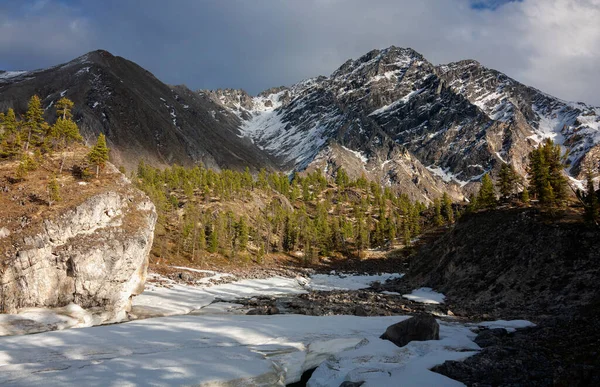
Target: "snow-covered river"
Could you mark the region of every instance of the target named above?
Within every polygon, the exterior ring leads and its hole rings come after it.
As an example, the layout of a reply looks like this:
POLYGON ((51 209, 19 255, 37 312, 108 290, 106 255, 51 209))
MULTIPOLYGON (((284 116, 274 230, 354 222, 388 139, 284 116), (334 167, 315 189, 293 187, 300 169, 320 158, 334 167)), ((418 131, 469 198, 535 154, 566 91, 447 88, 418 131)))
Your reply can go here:
MULTIPOLYGON (((480 348, 474 342, 473 326, 450 321, 440 321, 440 340, 410 343, 402 348, 379 338, 388 326, 408 318, 404 316, 381 317, 280 315, 264 316, 241 315, 234 304, 223 302, 252 296, 300 294, 312 290, 356 289, 366 288, 374 281, 382 281, 398 275, 385 274, 378 276, 349 276, 333 274, 291 278, 277 277, 259 280, 244 280, 211 286, 205 278, 192 287, 168 282, 168 288, 150 283, 144 293, 134 299, 134 312, 165 316, 112 325, 98 326, 0 338, 0 384, 12 385, 67 386, 159 386, 182 385, 217 386, 281 386, 298 381, 303 372, 317 367, 309 382, 308 386, 338 386, 345 381, 365 381, 364 386, 425 385, 462 385, 428 369, 447 360, 461 360, 476 353, 480 348)), ((422 302, 442 302, 444 296, 427 289, 420 289, 411 295, 422 302)), ((494 327, 516 328, 530 325, 527 321, 493 322, 494 327)), ((30 318, 40 314, 42 319, 62 318, 31 310, 30 318)), ((4 315, 0 323, 14 317, 4 315)), ((213 277, 227 274, 209 273, 213 277)))

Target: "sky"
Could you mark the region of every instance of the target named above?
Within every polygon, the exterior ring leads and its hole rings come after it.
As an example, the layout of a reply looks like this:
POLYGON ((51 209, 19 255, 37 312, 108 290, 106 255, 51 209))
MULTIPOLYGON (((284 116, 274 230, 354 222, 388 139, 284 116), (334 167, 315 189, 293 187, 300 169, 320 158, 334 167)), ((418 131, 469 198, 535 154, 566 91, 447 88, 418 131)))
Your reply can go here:
POLYGON ((138 63, 168 84, 184 84, 193 89, 242 88, 253 94, 274 86, 288 85, 313 76, 330 74, 349 58, 356 58, 373 49, 394 46, 414 48, 435 65, 465 59, 475 59, 516 79, 562 99, 586 102, 600 107, 600 0, 175 0, 167 2, 163 0, 0 0, 0 70, 31 70, 63 63, 92 50, 104 49, 138 63))

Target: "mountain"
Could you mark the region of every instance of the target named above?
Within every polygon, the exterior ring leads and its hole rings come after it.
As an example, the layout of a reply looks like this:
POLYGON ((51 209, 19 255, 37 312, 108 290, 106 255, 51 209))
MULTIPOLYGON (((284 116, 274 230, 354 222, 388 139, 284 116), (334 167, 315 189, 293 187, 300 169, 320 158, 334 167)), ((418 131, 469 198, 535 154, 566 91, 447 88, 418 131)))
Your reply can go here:
POLYGON ((374 50, 356 60, 348 60, 330 76, 310 79, 290 87, 264 92, 253 99, 241 91, 219 91, 213 95, 244 121, 239 131, 277 160, 282 169, 301 169, 317 166, 332 172, 339 165, 343 165, 354 174, 366 173, 386 184, 401 184, 404 190, 419 191, 429 197, 440 190, 466 190, 486 172, 495 174, 503 162, 513 163, 521 174, 525 174, 528 153, 545 138, 551 137, 569 151, 568 170, 575 177, 582 177, 582 165, 600 152, 600 109, 580 103, 568 103, 526 86, 497 71, 489 69, 472 60, 435 66, 414 50, 392 47, 382 50, 374 50))
POLYGON ((414 199, 432 199, 446 191, 457 199, 476 188, 480 177, 487 171, 494 176, 503 162, 513 163, 524 176, 528 153, 545 138, 552 138, 568 152, 568 174, 577 179, 582 177, 582 166, 600 154, 600 108, 562 101, 471 60, 435 66, 413 49, 392 47, 372 51, 355 60, 349 60, 327 77, 321 76, 303 81, 289 87, 272 88, 256 96, 234 89, 192 91, 183 86, 168 86, 134 63, 102 51, 92 52, 64 65, 41 71, 0 73, 0 111, 13 105, 22 111, 26 100, 32 93, 38 93, 48 108, 61 94, 73 99, 79 107, 75 115, 88 139, 101 131, 107 134, 115 163, 133 167, 141 158, 154 165, 205 163, 208 167, 241 169, 248 166, 253 170, 263 167, 287 172, 320 169, 333 176, 341 165, 353 178, 363 175, 409 194, 414 199))
POLYGON ((134 168, 140 159, 154 165, 164 165, 175 164, 190 165, 201 162, 212 168, 244 168, 248 166, 254 169, 274 166, 267 155, 246 139, 238 137, 239 118, 233 114, 221 113, 222 108, 213 101, 191 91, 184 86, 168 86, 157 79, 151 73, 132 62, 104 51, 94 51, 65 64, 43 70, 28 72, 0 72, 0 112, 12 106, 18 112, 24 112, 29 98, 34 94, 39 95, 49 117, 53 115, 52 105, 64 95, 75 102, 75 117, 85 138, 90 142, 101 132, 105 133, 112 151, 111 158, 114 164, 134 168))

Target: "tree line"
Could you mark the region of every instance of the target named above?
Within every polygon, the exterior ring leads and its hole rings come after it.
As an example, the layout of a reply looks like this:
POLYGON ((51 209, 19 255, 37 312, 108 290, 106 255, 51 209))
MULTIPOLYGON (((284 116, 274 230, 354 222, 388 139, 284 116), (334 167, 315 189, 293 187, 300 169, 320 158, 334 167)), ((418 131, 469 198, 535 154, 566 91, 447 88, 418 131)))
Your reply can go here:
POLYGON ((338 169, 334 179, 328 180, 319 170, 305 174, 296 174, 291 178, 285 174, 261 170, 254 177, 247 168, 244 172, 225 170, 218 172, 198 166, 191 168, 175 166, 161 170, 140 162, 135 176, 138 186, 148 194, 156 205, 159 215, 158 228, 171 238, 157 238, 160 242, 154 247, 157 256, 178 255, 194 260, 201 259, 208 253, 219 253, 228 257, 244 256, 259 261, 268 253, 300 253, 306 262, 311 262, 322 256, 337 254, 360 256, 366 249, 385 248, 398 244, 409 245, 425 228, 454 221, 455 210, 448 194, 439 203, 439 215, 436 204, 428 206, 418 201, 411 201, 407 195, 394 193, 391 189, 362 177, 352 180, 343 168, 338 169), (256 208, 249 203, 258 199, 264 203, 256 208))

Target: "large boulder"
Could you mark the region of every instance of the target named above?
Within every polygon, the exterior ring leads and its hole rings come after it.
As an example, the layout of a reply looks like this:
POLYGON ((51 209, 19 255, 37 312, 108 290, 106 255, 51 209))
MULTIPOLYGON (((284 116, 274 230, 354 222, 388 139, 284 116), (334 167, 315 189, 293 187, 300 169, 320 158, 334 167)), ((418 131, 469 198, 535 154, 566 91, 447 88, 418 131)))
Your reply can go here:
POLYGON ((395 324, 388 327, 385 333, 379 338, 386 340, 388 340, 400 347, 407 345, 410 341, 416 341, 439 340, 439 325, 434 317, 429 315, 419 315, 395 324))
MULTIPOLYGON (((148 261, 157 216, 154 206, 147 196, 137 189, 110 164, 98 179, 87 183, 66 181, 62 189, 65 193, 69 189, 74 193, 65 198, 56 208, 40 205, 29 205, 32 209, 45 212, 41 216, 27 215, 28 222, 19 222, 20 217, 12 216, 2 219, 10 230, 10 234, 0 238, 1 262, 0 279, 0 313, 16 313, 25 308, 60 308, 72 303, 101 315, 101 322, 116 321, 124 319, 131 306, 131 297, 143 291, 147 273, 148 261)), ((34 181, 23 183, 34 185, 34 181)), ((23 191, 31 188, 25 185, 23 191)))

